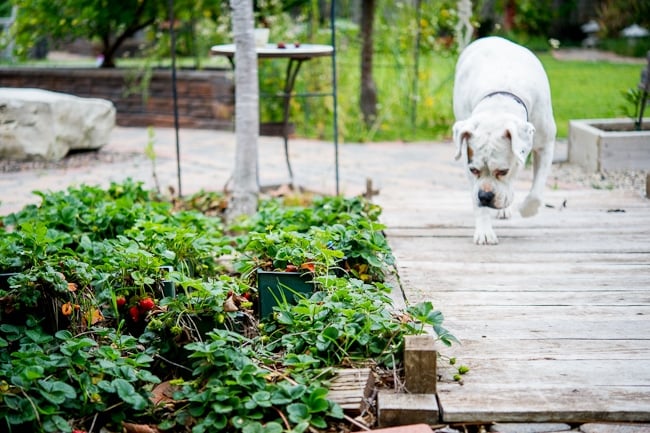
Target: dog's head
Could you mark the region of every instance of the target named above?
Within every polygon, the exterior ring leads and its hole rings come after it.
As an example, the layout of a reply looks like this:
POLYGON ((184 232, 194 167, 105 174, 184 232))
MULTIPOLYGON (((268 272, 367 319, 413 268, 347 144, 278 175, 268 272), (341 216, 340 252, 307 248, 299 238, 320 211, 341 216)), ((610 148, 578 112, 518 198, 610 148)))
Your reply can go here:
POLYGON ((453 137, 457 150, 455 158, 459 159, 464 153, 466 157, 465 164, 468 176, 473 184, 473 196, 477 206, 501 209, 508 207, 512 203, 513 195, 512 182, 521 166, 523 166, 532 148, 535 129, 532 124, 513 116, 505 115, 501 116, 493 113, 473 116, 466 120, 456 122, 453 127, 453 137))

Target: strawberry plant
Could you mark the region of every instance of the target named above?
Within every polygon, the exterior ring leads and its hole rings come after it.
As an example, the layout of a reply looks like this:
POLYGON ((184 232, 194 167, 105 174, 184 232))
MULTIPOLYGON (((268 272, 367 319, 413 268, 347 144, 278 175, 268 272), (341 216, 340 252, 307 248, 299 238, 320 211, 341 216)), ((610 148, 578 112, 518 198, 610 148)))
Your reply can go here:
POLYGON ((128 425, 149 424, 169 433, 216 431, 271 432, 327 429, 343 415, 340 408, 326 398, 329 367, 371 362, 388 367, 400 364, 404 336, 432 329, 446 345, 455 341, 442 325, 443 315, 427 303, 410 307, 406 312, 391 312, 390 288, 382 282, 385 272, 394 262, 379 219, 381 209, 360 198, 323 197, 301 206, 288 206, 278 200, 261 201, 259 213, 230 227, 221 219, 225 199, 212 193, 169 202, 129 180, 106 189, 84 186, 53 193, 37 192, 42 202, 5 217, 0 228, 0 272, 15 272, 0 287, 0 431, 62 432, 99 430, 120 431, 128 425), (295 306, 281 301, 266 318, 259 319, 256 268, 307 273, 319 291, 299 298, 295 306), (159 387, 164 385, 173 390, 161 401, 159 387), (174 291, 165 291, 165 284, 173 285, 174 291))

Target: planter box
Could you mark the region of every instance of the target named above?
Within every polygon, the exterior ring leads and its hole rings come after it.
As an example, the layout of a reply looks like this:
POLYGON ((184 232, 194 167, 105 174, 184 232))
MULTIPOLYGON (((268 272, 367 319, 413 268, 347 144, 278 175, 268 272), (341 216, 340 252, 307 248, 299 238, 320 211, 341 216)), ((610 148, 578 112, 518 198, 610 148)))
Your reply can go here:
POLYGON ((260 318, 264 318, 273 312, 273 307, 285 301, 291 304, 295 304, 302 297, 310 297, 314 291, 313 275, 309 273, 293 272, 280 272, 264 271, 258 270, 257 275, 257 282, 259 297, 259 308, 260 318))
POLYGON ((569 125, 569 162, 582 166, 587 172, 596 172, 604 170, 647 170, 650 165, 650 119, 644 119, 643 130, 639 131, 634 130, 634 121, 630 119, 589 119, 587 120, 570 120, 569 125))

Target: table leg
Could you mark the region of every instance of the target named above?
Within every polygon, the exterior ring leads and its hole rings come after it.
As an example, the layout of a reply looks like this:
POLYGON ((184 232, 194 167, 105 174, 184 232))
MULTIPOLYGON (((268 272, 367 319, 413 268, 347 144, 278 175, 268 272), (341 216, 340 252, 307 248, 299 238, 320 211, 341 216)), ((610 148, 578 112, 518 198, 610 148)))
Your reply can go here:
POLYGON ((295 59, 291 58, 288 62, 283 95, 284 102, 283 109, 283 134, 285 157, 289 174, 291 185, 294 186, 294 180, 293 173, 290 161, 288 144, 289 126, 289 114, 291 97, 295 83, 296 78, 300 68, 305 59, 295 59))

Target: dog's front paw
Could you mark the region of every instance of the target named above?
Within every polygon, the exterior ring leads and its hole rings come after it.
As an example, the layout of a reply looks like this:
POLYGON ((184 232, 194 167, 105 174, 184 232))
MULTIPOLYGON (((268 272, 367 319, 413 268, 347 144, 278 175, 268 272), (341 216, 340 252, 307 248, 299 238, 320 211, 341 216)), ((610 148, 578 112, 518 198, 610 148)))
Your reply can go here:
POLYGON ((530 195, 525 198, 524 202, 520 205, 519 210, 520 214, 524 217, 531 217, 537 214, 538 210, 541 205, 541 200, 539 197, 530 195))
POLYGON ((478 245, 498 245, 498 239, 495 233, 492 228, 482 229, 476 228, 474 235, 474 243, 478 245))
POLYGON ((511 207, 506 207, 508 208, 498 209, 496 216, 496 218, 501 219, 510 219, 512 216, 512 212, 511 207))

